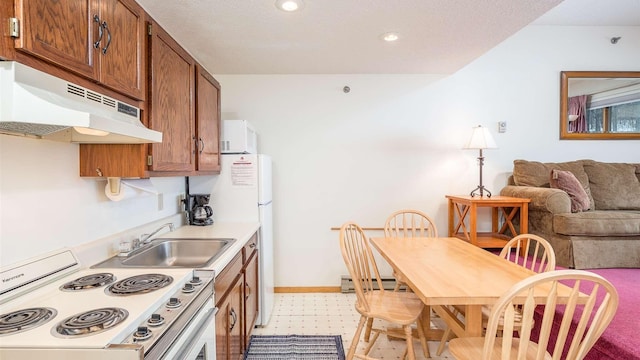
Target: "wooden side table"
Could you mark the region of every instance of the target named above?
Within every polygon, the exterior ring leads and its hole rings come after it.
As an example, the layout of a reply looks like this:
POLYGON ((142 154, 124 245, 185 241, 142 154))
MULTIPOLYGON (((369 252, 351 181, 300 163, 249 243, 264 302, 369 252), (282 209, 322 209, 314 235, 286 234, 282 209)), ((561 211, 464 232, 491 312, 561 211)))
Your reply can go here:
POLYGON ((518 234, 512 221, 519 212, 520 233, 528 233, 528 205, 531 199, 501 196, 481 197, 446 195, 448 202, 448 236, 459 238, 481 248, 502 248, 510 239, 518 234), (492 232, 477 232, 478 217, 477 212, 479 207, 492 207, 492 232), (504 214, 504 223, 498 229, 500 213, 504 214))

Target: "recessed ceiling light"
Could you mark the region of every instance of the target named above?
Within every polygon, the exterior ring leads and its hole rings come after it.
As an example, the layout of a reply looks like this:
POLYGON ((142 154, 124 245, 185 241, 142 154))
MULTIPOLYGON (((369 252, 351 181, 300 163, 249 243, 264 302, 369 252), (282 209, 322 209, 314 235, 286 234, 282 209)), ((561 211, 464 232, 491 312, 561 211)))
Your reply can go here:
POLYGON ((395 32, 389 32, 381 35, 381 37, 384 41, 391 42, 397 41, 399 38, 399 34, 395 32))
POLYGON ((288 12, 291 12, 299 10, 304 6, 304 2, 301 0, 277 0, 275 4, 278 9, 288 12))

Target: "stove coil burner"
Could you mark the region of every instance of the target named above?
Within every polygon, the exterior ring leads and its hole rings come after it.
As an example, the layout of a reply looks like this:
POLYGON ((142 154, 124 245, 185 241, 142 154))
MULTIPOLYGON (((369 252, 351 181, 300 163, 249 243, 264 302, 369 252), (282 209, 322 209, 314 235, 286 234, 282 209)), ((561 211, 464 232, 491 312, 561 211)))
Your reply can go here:
POLYGON ((128 313, 125 309, 109 307, 91 310, 71 316, 60 322, 52 331, 56 335, 64 337, 74 337, 91 335, 103 332, 115 326, 123 321, 128 317, 128 313))
POLYGON ((101 287, 108 284, 112 283, 115 279, 114 275, 110 273, 98 273, 85 276, 79 278, 69 282, 62 285, 60 289, 64 291, 73 291, 86 290, 101 287))
POLYGON ((52 319, 57 315, 57 310, 50 308, 28 308, 19 310, 9 313, 0 315, 0 336, 10 335, 26 331, 46 323, 52 319))
POLYGON ((148 293, 162 288, 172 283, 173 278, 170 276, 159 274, 145 274, 141 275, 133 276, 119 281, 109 286, 105 291, 108 294, 119 296, 123 296, 148 293))

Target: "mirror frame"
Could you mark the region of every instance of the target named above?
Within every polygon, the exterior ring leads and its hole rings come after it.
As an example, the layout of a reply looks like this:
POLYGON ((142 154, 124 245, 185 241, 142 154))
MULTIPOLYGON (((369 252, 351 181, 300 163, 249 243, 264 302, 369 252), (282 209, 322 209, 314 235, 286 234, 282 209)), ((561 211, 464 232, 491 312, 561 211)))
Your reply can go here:
POLYGON ((570 78, 640 78, 640 72, 628 71, 561 71, 560 98, 560 140, 617 140, 640 139, 640 133, 568 133, 568 82, 570 78))

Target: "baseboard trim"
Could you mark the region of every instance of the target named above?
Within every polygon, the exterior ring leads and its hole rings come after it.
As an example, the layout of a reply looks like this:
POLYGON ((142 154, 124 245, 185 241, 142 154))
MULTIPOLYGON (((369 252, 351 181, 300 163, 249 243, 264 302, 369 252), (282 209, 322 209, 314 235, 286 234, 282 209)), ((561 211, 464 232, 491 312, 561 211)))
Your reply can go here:
MULTIPOLYGON (((355 293, 355 289, 353 281, 350 276, 344 274, 341 278, 341 292, 346 293, 355 293)), ((382 286, 385 290, 394 290, 396 283, 395 277, 389 276, 381 276, 381 280, 382 286)), ((378 290, 378 284, 376 279, 372 279, 373 281, 373 288, 378 290)), ((406 290, 406 285, 402 284, 399 289, 403 291, 406 290)))
POLYGON ((275 287, 274 290, 275 293, 341 293, 341 287, 275 287))

